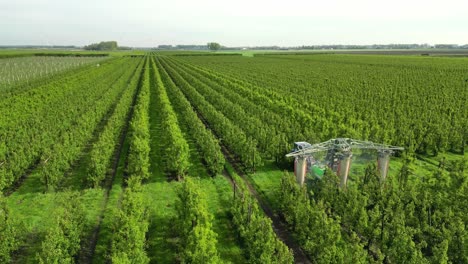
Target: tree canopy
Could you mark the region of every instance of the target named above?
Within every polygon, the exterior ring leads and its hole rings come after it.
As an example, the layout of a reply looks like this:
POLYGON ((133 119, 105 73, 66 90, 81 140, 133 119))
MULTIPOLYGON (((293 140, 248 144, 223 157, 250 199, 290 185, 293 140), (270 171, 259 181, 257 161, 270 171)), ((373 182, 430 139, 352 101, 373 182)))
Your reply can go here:
POLYGON ((87 50, 100 50, 98 51, 107 50, 114 50, 118 49, 118 45, 116 41, 102 41, 102 42, 90 44, 91 45, 84 46, 84 49, 87 50))
POLYGON ((207 43, 208 48, 212 51, 216 51, 220 49, 221 47, 221 45, 219 43, 215 42, 211 42, 207 43))

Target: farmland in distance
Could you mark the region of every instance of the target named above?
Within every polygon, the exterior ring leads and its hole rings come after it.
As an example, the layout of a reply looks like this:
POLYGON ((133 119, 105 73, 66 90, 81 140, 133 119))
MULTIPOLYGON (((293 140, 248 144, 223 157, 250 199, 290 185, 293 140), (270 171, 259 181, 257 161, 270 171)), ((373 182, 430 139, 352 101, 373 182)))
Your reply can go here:
POLYGON ((253 56, 196 54, 171 52, 138 54, 133 56, 29 56, 0 58, 0 212, 0 262, 5 263, 456 263, 468 263, 467 203, 468 191, 466 152, 468 133, 468 59, 413 56, 337 54, 269 54, 253 56), (338 176, 328 169, 321 179, 309 177, 305 186, 296 185, 292 160, 285 157, 297 141, 322 142, 333 138, 351 138, 405 147, 392 158, 388 179, 381 183, 374 161, 362 163, 356 158, 347 187, 340 189, 338 176))

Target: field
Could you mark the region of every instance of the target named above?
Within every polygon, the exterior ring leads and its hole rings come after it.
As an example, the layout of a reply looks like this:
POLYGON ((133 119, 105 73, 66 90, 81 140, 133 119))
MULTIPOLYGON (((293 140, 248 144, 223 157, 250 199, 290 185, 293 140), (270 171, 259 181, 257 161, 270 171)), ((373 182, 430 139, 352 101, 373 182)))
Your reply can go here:
POLYGON ((0 54, 0 191, 0 263, 397 263, 468 263, 468 173, 465 153, 468 137, 468 58, 357 54, 291 54, 271 53, 248 56, 182 52, 112 54, 103 57, 89 52, 84 56, 59 56, 55 54, 33 57, 31 52, 0 54), (293 160, 284 158, 297 140, 316 143, 340 136, 405 147, 392 159, 388 179, 380 183, 375 163, 354 161, 347 189, 340 189, 336 175, 328 169, 321 180, 309 177, 304 188, 296 184, 293 176, 293 160))

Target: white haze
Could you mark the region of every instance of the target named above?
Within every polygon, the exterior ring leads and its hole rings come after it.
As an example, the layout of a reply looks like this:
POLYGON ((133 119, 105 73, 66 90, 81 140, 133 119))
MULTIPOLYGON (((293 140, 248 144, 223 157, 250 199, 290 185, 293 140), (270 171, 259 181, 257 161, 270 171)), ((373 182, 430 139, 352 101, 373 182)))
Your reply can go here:
POLYGON ((116 40, 121 45, 150 47, 162 44, 204 44, 210 41, 215 41, 227 46, 249 46, 272 45, 287 46, 337 44, 441 43, 468 44, 468 1, 457 0, 435 1, 404 1, 400 0, 388 1, 372 1, 368 0, 346 1, 342 0, 314 1, 295 0, 285 1, 248 0, 226 1, 205 0, 193 1, 169 0, 136 0, 132 1, 112 0, 0 0, 0 45, 82 45, 103 40, 116 40))

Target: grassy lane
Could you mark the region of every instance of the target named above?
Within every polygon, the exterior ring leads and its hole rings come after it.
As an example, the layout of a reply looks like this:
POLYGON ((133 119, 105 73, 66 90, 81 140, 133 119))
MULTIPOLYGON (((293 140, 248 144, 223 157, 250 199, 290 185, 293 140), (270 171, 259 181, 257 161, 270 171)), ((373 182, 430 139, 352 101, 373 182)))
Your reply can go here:
MULTIPOLYGON (((101 199, 99 209, 105 208, 102 218, 101 226, 99 230, 97 243, 92 261, 92 263, 105 263, 109 247, 112 237, 112 228, 115 218, 115 214, 119 206, 119 203, 123 193, 123 181, 126 164, 126 159, 129 147, 128 140, 125 140, 123 145, 114 180, 113 181, 107 199, 101 199)), ((93 220, 94 224, 98 215, 93 220)))
POLYGON ((246 261, 243 254, 243 250, 240 245, 236 235, 235 226, 232 224, 229 209, 232 204, 233 190, 228 180, 221 175, 215 176, 217 177, 201 179, 201 185, 208 197, 208 204, 210 212, 214 215, 213 225, 213 229, 218 235, 218 243, 217 248, 223 263, 245 263, 246 261))
MULTIPOLYGON (((13 263, 37 263, 35 257, 37 252, 40 252, 41 243, 45 232, 54 222, 54 216, 62 193, 49 193, 45 194, 29 194, 18 197, 9 197, 8 201, 8 205, 11 209, 11 218, 21 219, 27 235, 26 239, 22 244, 18 252, 13 254, 13 263)), ((102 190, 89 189, 80 192, 80 199, 87 206, 85 207, 86 221, 85 226, 90 226, 95 220, 98 215, 100 206, 100 202, 103 198, 104 194, 102 190)))
MULTIPOLYGON (((150 177, 148 181, 144 186, 144 194, 149 206, 150 223, 148 235, 148 248, 147 253, 150 258, 152 263, 173 263, 175 260, 175 253, 174 242, 171 238, 171 220, 175 215, 174 203, 176 199, 175 186, 177 182, 168 182, 166 175, 162 169, 163 168, 164 142, 160 141, 162 131, 161 127, 162 119, 158 112, 160 105, 155 89, 156 82, 154 78, 153 68, 150 71, 150 108, 149 112, 150 132, 150 162, 151 166, 150 177)), ((154 67, 151 62, 150 67, 154 67)))
POLYGON ((8 114, 1 116, 2 129, 0 129, 0 137, 4 139, 7 149, 14 150, 15 155, 9 156, 0 169, 3 183, 2 188, 8 187, 6 194, 13 192, 37 166, 41 160, 45 160, 44 153, 50 151, 53 145, 60 141, 65 134, 77 129, 77 119, 95 106, 98 101, 105 99, 104 94, 116 83, 125 72, 127 68, 121 67, 130 61, 126 59, 121 59, 105 65, 85 75, 74 75, 58 80, 52 80, 46 84, 42 85, 40 89, 28 92, 20 96, 12 96, 0 104, 0 112, 8 114))
MULTIPOLYGON (((181 129, 190 147, 190 156, 191 166, 189 170, 188 176, 193 177, 198 177, 203 190, 208 198, 207 200, 210 213, 214 216, 213 223, 213 229, 218 235, 218 243, 217 248, 221 258, 224 263, 245 263, 240 246, 236 238, 235 228, 232 224, 229 214, 229 210, 233 193, 233 189, 227 179, 221 175, 214 177, 209 176, 207 170, 202 162, 202 158, 197 148, 195 140, 193 139, 189 129, 185 124, 180 122, 181 129)), ((180 116, 177 117, 181 120, 180 116)))
MULTIPOLYGON (((185 119, 187 117, 182 114, 184 109, 177 109, 182 105, 174 102, 181 99, 176 97, 178 94, 168 91, 168 95, 176 113, 182 133, 189 144, 191 165, 189 172, 189 176, 194 177, 199 177, 203 189, 208 197, 208 204, 210 212, 214 215, 213 229, 218 235, 218 251, 222 259, 226 262, 241 263, 246 261, 242 255, 242 251, 236 240, 236 235, 235 230, 228 213, 231 205, 230 200, 232 197, 232 188, 228 180, 221 175, 214 177, 210 177, 203 162, 203 155, 197 141, 191 132, 191 129, 185 119)), ((177 89, 174 83, 166 83, 166 89, 177 89)))
MULTIPOLYGON (((44 191, 44 185, 41 180, 41 169, 43 169, 39 166, 34 169, 22 184, 11 196, 20 196, 25 194, 34 193, 39 193, 44 191)), ((96 98, 98 101, 106 96, 114 95, 110 92, 115 92, 115 101, 111 104, 110 108, 107 112, 103 114, 102 119, 104 121, 100 121, 100 124, 97 124, 93 132, 93 136, 90 138, 91 142, 99 133, 100 125, 106 122, 106 120, 112 112, 117 103, 121 96, 125 87, 111 87, 105 93, 100 96, 100 98, 96 98)), ((82 189, 79 182, 70 182, 68 188, 76 190, 82 189)), ((87 114, 94 110, 88 109, 88 110, 76 118, 79 119, 86 118, 87 114)), ((82 147, 83 151, 87 144, 86 142, 82 147)), ((62 138, 57 138, 59 144, 62 138)), ((64 137, 68 135, 65 134, 60 136, 64 137)))
MULTIPOLYGON (((95 145, 101 138, 105 129, 111 130, 115 124, 118 124, 116 120, 120 110, 121 112, 128 111, 126 117, 122 117, 121 119, 126 125, 128 122, 129 115, 131 108, 134 103, 138 89, 137 85, 141 74, 141 68, 144 63, 144 60, 140 60, 137 64, 132 64, 132 74, 130 75, 120 99, 112 108, 106 116, 101 122, 96 130, 97 133, 93 138, 85 147, 77 162, 69 169, 66 176, 61 184, 61 189, 74 188, 72 187, 82 185, 82 188, 86 187, 86 183, 89 171, 88 168, 91 163, 91 151, 96 147, 95 145), (130 110, 121 110, 123 109, 130 109, 130 110), (108 119, 113 118, 112 121, 108 119)), ((117 131, 119 135, 126 129, 124 124, 123 127, 119 127, 117 131)), ((114 147, 114 153, 120 147, 117 143, 114 147)), ((107 174, 111 174, 110 169, 107 174)))
MULTIPOLYGON (((150 109, 151 155, 151 177, 149 181, 145 186, 147 200, 149 200, 150 216, 151 222, 149 234, 148 249, 148 253, 153 263, 173 263, 177 258, 176 254, 175 241, 172 235, 171 224, 172 220, 175 215, 174 203, 177 198, 176 189, 179 183, 174 181, 168 181, 168 177, 162 169, 162 156, 165 143, 160 141, 161 135, 161 118, 158 114, 158 111, 161 107, 155 91, 156 80, 154 75, 152 75, 152 88, 150 109)), ((188 177, 198 177, 199 182, 208 198, 208 205, 210 212, 214 215, 213 228, 218 235, 218 250, 224 263, 244 263, 245 260, 242 255, 242 251, 237 242, 231 222, 228 214, 232 192, 229 182, 225 178, 220 175, 214 178, 208 175, 197 147, 197 143, 191 134, 188 126, 184 123, 179 111, 174 109, 177 115, 182 132, 190 147, 190 158, 191 166, 188 173, 188 177)))
POLYGON ((132 107, 128 114, 126 125, 123 129, 120 141, 120 149, 117 148, 116 155, 117 160, 114 161, 114 167, 110 178, 108 174, 104 184, 107 192, 105 198, 102 202, 101 209, 101 214, 98 219, 98 225, 94 235, 95 235, 93 243, 96 243, 93 249, 92 245, 90 249, 95 251, 91 253, 92 263, 102 263, 107 262, 110 254, 109 250, 113 238, 114 226, 116 215, 120 206, 120 202, 122 198, 124 187, 124 177, 126 176, 127 158, 130 146, 130 139, 128 136, 129 127, 133 114, 133 108, 137 102, 137 98, 141 88, 141 79, 144 71, 137 72, 139 78, 135 95, 133 96, 132 107))
MULTIPOLYGON (((127 136, 129 121, 133 113, 133 109, 139 89, 139 83, 142 75, 141 71, 144 63, 142 59, 139 66, 135 68, 132 80, 128 84, 125 96, 120 103, 121 108, 117 109, 114 118, 109 121, 108 125, 117 126, 116 134, 118 137, 112 152, 112 158, 108 166, 103 185, 105 194, 101 201, 101 205, 99 213, 95 219, 93 227, 83 241, 80 256, 80 263, 90 263, 93 261, 104 261, 105 255, 104 253, 110 240, 109 223, 113 215, 113 210, 116 210, 111 206, 118 206, 122 193, 123 178, 126 164, 126 159, 129 147, 127 136), (110 200, 111 209, 106 208, 110 200), (120 116, 121 120, 117 120, 120 116)), ((87 152, 71 174, 70 181, 78 181, 83 187, 86 180, 83 176, 80 180, 78 175, 82 175, 88 176, 89 171, 87 169, 91 164, 90 155, 92 155, 90 146, 87 152)), ((95 141, 92 148, 95 148, 97 141, 95 141)), ((110 126, 105 129, 113 129, 110 126)), ((100 136, 104 136, 106 131, 100 136)))

